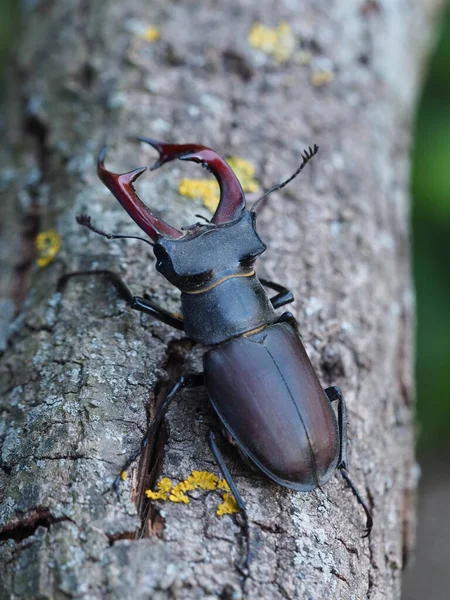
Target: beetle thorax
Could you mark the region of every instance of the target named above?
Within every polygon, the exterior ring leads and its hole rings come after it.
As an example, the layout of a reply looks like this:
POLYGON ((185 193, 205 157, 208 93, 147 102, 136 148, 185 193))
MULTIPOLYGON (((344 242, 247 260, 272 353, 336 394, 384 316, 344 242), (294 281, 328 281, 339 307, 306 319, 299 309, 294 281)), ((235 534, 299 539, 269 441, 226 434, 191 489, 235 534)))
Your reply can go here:
POLYGON ((195 291, 214 284, 225 277, 242 276, 253 273, 253 264, 256 258, 265 251, 266 247, 257 234, 255 226, 256 214, 245 211, 238 221, 214 227, 210 225, 200 226, 187 232, 186 236, 177 240, 161 238, 154 247, 154 252, 157 259, 156 268, 163 275, 174 285, 183 291, 195 291))

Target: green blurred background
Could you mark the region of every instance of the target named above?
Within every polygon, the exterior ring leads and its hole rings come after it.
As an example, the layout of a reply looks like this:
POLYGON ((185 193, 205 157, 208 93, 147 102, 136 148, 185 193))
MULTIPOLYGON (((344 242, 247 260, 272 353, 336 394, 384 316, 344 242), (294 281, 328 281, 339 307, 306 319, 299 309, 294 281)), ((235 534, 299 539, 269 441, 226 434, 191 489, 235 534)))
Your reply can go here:
MULTIPOLYGON (((408 600, 430 597, 434 600, 450 598, 450 466, 450 395, 448 390, 450 374, 450 111, 450 4, 440 23, 440 39, 429 65, 417 114, 412 169, 414 277, 416 282, 418 327, 417 340, 418 456, 423 469, 416 564, 419 568, 406 575, 403 599, 408 600)), ((6 59, 6 53, 18 22, 18 0, 0 0, 0 73, 6 59)))
POLYGON ((416 283, 418 327, 417 334, 417 380, 419 435, 419 450, 421 454, 450 449, 450 399, 449 388, 450 366, 450 142, 450 6, 441 22, 441 38, 430 64, 417 116, 412 172, 414 251, 414 274, 416 283))

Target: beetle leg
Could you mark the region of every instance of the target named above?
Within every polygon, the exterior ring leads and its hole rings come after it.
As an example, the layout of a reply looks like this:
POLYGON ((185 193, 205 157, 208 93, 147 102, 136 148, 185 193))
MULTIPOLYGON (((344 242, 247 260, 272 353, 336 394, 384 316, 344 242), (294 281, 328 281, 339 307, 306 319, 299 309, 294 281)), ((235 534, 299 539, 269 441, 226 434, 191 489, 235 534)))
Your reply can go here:
POLYGON ((258 280, 265 286, 278 292, 275 296, 269 299, 274 309, 279 308, 289 303, 293 302, 294 297, 291 291, 285 287, 281 285, 262 278, 258 280))
POLYGON ((117 491, 120 481, 126 477, 126 473, 128 469, 139 457, 145 449, 155 433, 171 402, 177 393, 182 389, 188 387, 195 387, 204 385, 204 378, 203 373, 199 373, 180 377, 171 388, 167 395, 158 408, 155 416, 152 422, 148 428, 141 442, 139 449, 132 454, 123 465, 118 476, 115 479, 112 487, 117 491))
POLYGON ((337 386, 333 386, 325 389, 325 392, 328 397, 330 402, 338 401, 338 424, 340 440, 340 447, 338 469, 347 469, 347 447, 348 443, 347 434, 347 410, 345 401, 341 389, 337 386))
POLYGON ((246 543, 246 554, 244 562, 239 567, 239 569, 246 578, 249 575, 248 568, 251 561, 250 540, 250 536, 248 516, 245 504, 233 480, 229 470, 217 445, 215 435, 213 431, 209 431, 208 441, 213 455, 235 499, 243 520, 243 526, 246 543))
POLYGON ((333 386, 325 389, 325 392, 330 402, 338 401, 338 422, 340 441, 340 447, 339 460, 337 468, 348 485, 359 503, 362 507, 366 516, 366 531, 363 537, 369 537, 373 526, 373 518, 367 505, 349 476, 347 470, 347 447, 348 443, 347 432, 347 410, 345 400, 341 390, 338 386, 333 386))
POLYGON ((105 277, 115 288, 120 298, 126 301, 132 309, 149 314, 156 319, 174 328, 184 331, 184 326, 182 317, 176 315, 148 300, 139 296, 133 296, 127 286, 117 274, 108 270, 93 270, 91 271, 81 271, 69 273, 61 277, 58 284, 59 292, 65 285, 67 280, 75 276, 84 275, 99 275, 105 277))
POLYGON ((358 502, 362 507, 365 513, 366 517, 366 529, 363 538, 370 536, 371 531, 373 527, 373 518, 371 513, 364 500, 361 496, 358 490, 352 481, 347 472, 343 467, 340 467, 339 470, 342 476, 350 488, 352 492, 356 498, 358 502))
POLYGON ((276 321, 276 323, 281 323, 286 322, 288 323, 298 331, 298 324, 294 316, 291 312, 287 311, 286 310, 276 321))

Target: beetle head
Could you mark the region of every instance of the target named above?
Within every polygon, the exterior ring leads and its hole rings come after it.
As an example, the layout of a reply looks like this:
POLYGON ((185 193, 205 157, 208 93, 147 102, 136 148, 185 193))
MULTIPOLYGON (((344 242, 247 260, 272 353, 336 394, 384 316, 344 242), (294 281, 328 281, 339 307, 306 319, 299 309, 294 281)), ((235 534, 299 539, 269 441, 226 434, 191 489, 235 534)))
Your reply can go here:
POLYGON ((204 146, 193 144, 168 144, 149 138, 141 137, 137 139, 153 146, 159 152, 159 158, 151 168, 153 170, 174 159, 186 160, 198 163, 215 175, 220 187, 220 202, 209 224, 197 224, 182 231, 176 229, 155 216, 136 194, 133 183, 146 169, 140 168, 125 174, 116 174, 107 170, 104 165, 106 147, 100 152, 98 160, 98 175, 141 229, 155 242, 154 250, 157 261, 157 269, 172 283, 183 290, 194 289, 209 282, 227 271, 240 272, 251 271, 254 259, 266 249, 255 231, 255 214, 245 211, 245 196, 237 177, 224 159, 211 149, 204 146))

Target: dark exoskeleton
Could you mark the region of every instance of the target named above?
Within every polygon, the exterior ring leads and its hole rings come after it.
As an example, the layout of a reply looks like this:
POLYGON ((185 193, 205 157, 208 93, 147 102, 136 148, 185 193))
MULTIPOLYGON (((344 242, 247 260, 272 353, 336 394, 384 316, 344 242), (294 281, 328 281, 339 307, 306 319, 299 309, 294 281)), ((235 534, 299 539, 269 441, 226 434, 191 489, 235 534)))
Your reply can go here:
MULTIPOLYGON (((148 138, 138 138, 154 147, 160 155, 152 170, 176 158, 199 163, 213 173, 219 182, 221 195, 218 207, 211 220, 179 231, 155 216, 139 199, 133 187, 134 181, 146 168, 119 175, 108 171, 104 165, 106 147, 101 151, 98 161, 98 175, 138 225, 151 239, 156 260, 156 268, 167 280, 181 291, 182 316, 172 314, 146 299, 132 295, 121 279, 110 271, 82 272, 86 274, 99 273, 108 278, 131 308, 144 312, 186 333, 188 337, 208 347, 203 359, 204 373, 180 377, 160 406, 139 450, 124 465, 125 471, 139 455, 159 425, 170 402, 181 387, 205 385, 211 402, 224 428, 245 457, 271 479, 285 487, 305 493, 325 484, 338 468, 366 513, 366 536, 372 529, 372 515, 347 474, 347 416, 345 402, 340 389, 335 386, 323 390, 300 339, 294 317, 289 311, 279 315, 274 310, 294 300, 291 292, 282 286, 257 277, 254 268, 255 260, 267 249, 255 229, 256 214, 254 208, 248 212, 243 190, 233 171, 219 155, 207 147, 191 144, 167 144, 148 138), (265 286, 278 292, 271 299, 266 293, 265 286), (337 418, 331 404, 337 400, 337 418)), ((247 543, 246 556, 242 568, 246 572, 250 559, 250 547, 247 512, 217 445, 213 432, 209 434, 210 447, 235 497, 243 518, 247 543)), ((316 146, 303 154, 301 166, 289 179, 268 191, 263 197, 285 185, 297 175, 317 151, 316 146)), ((92 225, 88 216, 78 217, 79 223, 111 239, 129 237, 104 233, 92 225)))

